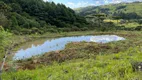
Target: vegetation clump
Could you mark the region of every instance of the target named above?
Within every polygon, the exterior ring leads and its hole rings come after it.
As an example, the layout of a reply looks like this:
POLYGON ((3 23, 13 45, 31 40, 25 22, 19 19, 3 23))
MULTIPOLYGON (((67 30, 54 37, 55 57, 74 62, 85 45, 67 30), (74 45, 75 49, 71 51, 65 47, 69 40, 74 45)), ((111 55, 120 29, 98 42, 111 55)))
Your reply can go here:
POLYGON ((2 26, 0 26, 0 61, 2 61, 2 57, 4 57, 4 54, 8 48, 8 45, 12 44, 11 43, 10 39, 11 39, 12 34, 4 30, 2 26))

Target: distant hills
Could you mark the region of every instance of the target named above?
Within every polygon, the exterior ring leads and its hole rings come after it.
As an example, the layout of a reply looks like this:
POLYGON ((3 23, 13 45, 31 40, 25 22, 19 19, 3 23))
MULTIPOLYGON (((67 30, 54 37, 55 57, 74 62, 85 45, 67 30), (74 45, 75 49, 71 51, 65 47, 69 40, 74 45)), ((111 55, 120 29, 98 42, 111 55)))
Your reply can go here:
POLYGON ((105 13, 106 14, 110 16, 119 16, 125 19, 135 19, 142 18, 142 2, 134 2, 132 3, 125 3, 113 4, 98 6, 92 6, 81 8, 75 9, 76 13, 81 15, 84 16, 95 14, 105 13))

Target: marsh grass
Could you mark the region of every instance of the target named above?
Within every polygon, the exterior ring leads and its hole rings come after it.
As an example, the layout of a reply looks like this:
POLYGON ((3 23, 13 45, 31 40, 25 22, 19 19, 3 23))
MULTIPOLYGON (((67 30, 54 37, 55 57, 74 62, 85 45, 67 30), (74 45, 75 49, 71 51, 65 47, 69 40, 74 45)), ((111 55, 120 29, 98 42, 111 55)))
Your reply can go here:
POLYGON ((55 51, 42 55, 25 60, 16 61, 14 64, 18 64, 16 66, 19 66, 19 68, 13 68, 14 66, 12 66, 11 70, 10 70, 6 72, 2 75, 3 80, 140 80, 142 79, 141 74, 142 76, 142 72, 135 69, 139 66, 133 66, 133 63, 138 63, 142 62, 142 40, 141 42, 142 36, 142 32, 123 32, 119 31, 121 32, 108 32, 104 33, 104 32, 99 33, 95 32, 93 33, 94 35, 105 34, 113 34, 121 36, 127 39, 123 41, 113 42, 112 42, 105 44, 82 42, 71 43, 67 44, 65 49, 61 51, 55 51))
POLYGON ((131 63, 132 62, 138 61, 138 62, 142 61, 142 56, 141 47, 136 47, 134 48, 130 48, 127 50, 123 52, 120 52, 116 54, 111 54, 97 55, 95 59, 94 58, 84 59, 75 59, 63 62, 59 64, 58 62, 53 62, 53 64, 48 66, 37 67, 37 69, 33 70, 20 70, 16 72, 8 72, 3 74, 3 79, 6 80, 44 80, 82 80, 141 80, 142 78, 141 76, 142 72, 135 71, 134 73, 131 63))

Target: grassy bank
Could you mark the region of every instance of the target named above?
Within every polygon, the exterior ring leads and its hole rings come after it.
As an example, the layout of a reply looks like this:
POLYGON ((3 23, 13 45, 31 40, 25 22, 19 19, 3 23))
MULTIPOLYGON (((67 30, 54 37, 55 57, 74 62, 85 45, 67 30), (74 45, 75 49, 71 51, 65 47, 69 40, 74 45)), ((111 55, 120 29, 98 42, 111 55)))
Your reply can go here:
MULTIPOLYGON (((113 42, 105 44, 89 43, 85 42, 77 43, 69 43, 64 50, 60 51, 51 52, 37 57, 33 57, 33 58, 21 61, 16 61, 15 65, 19 64, 18 65, 18 68, 11 67, 7 73, 6 71, 3 75, 3 79, 6 80, 10 79, 13 80, 48 80, 46 79, 53 80, 66 80, 70 79, 77 80, 124 80, 133 80, 137 79, 138 80, 142 79, 141 75, 142 73, 137 69, 138 65, 137 64, 141 62, 142 62, 142 46, 141 42, 142 43, 141 39, 142 35, 141 32, 126 32, 122 31, 118 32, 97 32, 92 31, 88 32, 77 32, 67 33, 66 35, 60 34, 56 35, 56 37, 64 36, 80 35, 82 34, 86 35, 93 34, 91 35, 110 34, 115 34, 126 38, 126 40, 124 41, 113 42)), ((53 34, 47 34, 40 36, 43 37, 55 37, 53 34)), ((35 36, 34 34, 34 37, 38 37, 37 35, 35 36)))
POLYGON ((55 62, 51 65, 47 66, 40 66, 36 69, 32 70, 21 70, 13 72, 8 72, 3 74, 3 79, 6 80, 44 80, 67 80, 71 79, 72 80, 140 80, 142 79, 141 74, 142 76, 142 72, 136 71, 134 71, 132 63, 133 64, 134 62, 138 62, 142 61, 142 51, 141 53, 142 47, 139 46, 139 47, 132 48, 132 47, 127 50, 120 52, 116 54, 106 54, 102 55, 100 54, 95 57, 96 58, 82 59, 75 59, 68 61, 67 61, 60 63, 55 62))
POLYGON ((65 49, 60 51, 56 51, 50 52, 49 53, 36 57, 38 56, 22 61, 18 61, 24 69, 29 67, 25 65, 28 65, 35 66, 38 64, 30 64, 35 60, 37 60, 37 63, 44 64, 49 64, 55 61, 59 62, 63 62, 67 60, 69 60, 81 58, 90 58, 94 57, 99 54, 113 54, 111 53, 115 54, 121 51, 121 52, 126 50, 130 48, 131 47, 142 46, 141 35, 142 37, 141 32, 126 32, 120 33, 118 32, 114 33, 110 32, 102 33, 95 33, 94 31, 94 35, 103 34, 113 34, 121 36, 127 39, 123 41, 113 42, 112 42, 105 44, 101 44, 90 42, 91 43, 85 42, 78 43, 80 42, 75 43, 71 43, 67 44, 65 49))
MULTIPOLYGON (((91 43, 84 42, 76 43, 71 43, 67 44, 65 49, 61 51, 58 51, 47 53, 43 55, 34 57, 26 60, 21 61, 17 61, 13 64, 17 66, 13 66, 7 71, 9 72, 5 72, 2 76, 4 80, 55 80, 69 80, 67 79, 76 80, 140 80, 142 79, 141 74, 142 76, 142 71, 141 73, 142 68, 138 68, 140 63, 142 62, 142 40, 141 42, 142 36, 142 32, 127 32, 123 31, 117 32, 97 32, 92 31, 88 32, 77 32, 67 33, 66 37, 67 36, 78 35, 84 34, 85 35, 93 34, 91 35, 110 34, 115 34, 123 37, 127 39, 124 41, 113 42, 105 44, 91 43)), ((50 36, 46 34, 41 37, 50 37, 50 36)), ((57 34, 60 35, 57 37, 61 36, 61 34, 57 34)), ((49 34, 52 35, 55 37, 53 34, 49 34)))

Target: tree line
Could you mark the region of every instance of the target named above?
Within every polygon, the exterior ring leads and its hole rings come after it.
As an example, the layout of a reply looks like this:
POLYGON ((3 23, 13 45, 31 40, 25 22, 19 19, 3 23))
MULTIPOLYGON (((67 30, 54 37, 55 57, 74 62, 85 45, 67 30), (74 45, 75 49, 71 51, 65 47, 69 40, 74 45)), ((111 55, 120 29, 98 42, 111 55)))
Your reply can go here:
POLYGON ((22 34, 31 33, 36 33, 34 32, 43 33, 49 31, 53 31, 53 33, 56 29, 57 28, 62 30, 79 29, 84 28, 87 23, 84 17, 82 17, 78 15, 70 8, 65 6, 66 5, 60 4, 56 4, 53 2, 45 2, 42 0, 1 0, 0 3, 0 25, 1 25, 5 28, 3 29, 7 29, 13 32, 18 34, 19 33, 24 33, 22 34))

